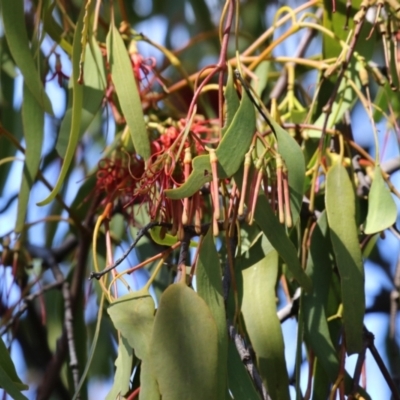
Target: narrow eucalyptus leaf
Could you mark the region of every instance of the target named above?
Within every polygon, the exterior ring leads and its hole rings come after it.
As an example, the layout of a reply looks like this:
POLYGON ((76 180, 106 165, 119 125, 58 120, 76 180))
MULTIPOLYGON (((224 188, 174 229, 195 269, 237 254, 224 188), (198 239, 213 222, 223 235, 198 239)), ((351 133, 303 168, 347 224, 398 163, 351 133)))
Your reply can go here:
POLYGON ((202 241, 200 245, 200 249, 198 261, 196 267, 196 279, 197 293, 201 296, 208 306, 213 316, 217 326, 218 332, 218 377, 219 379, 218 398, 223 398, 226 392, 227 372, 227 349, 228 339, 225 308, 223 296, 221 266, 219 260, 219 255, 215 247, 212 231, 210 228, 207 234, 202 241))
POLYGON ((285 262, 293 276, 306 291, 311 291, 312 286, 311 281, 302 268, 298 257, 296 248, 288 237, 283 226, 279 222, 277 218, 274 214, 268 201, 264 194, 260 192, 258 196, 255 212, 255 220, 272 245, 278 252, 281 257, 285 262))
POLYGON ((363 322, 365 310, 364 275, 364 271, 361 252, 359 244, 355 215, 355 197, 354 190, 346 169, 340 163, 336 163, 329 169, 326 179, 326 189, 325 198, 327 215, 330 231, 330 235, 337 265, 339 270, 343 309, 343 318, 347 350, 348 354, 359 353, 362 349, 362 342, 363 322))
POLYGON ((268 393, 273 400, 289 400, 289 382, 284 353, 284 345, 280 322, 277 316, 276 309, 276 302, 275 287, 278 275, 278 254, 274 249, 268 255, 259 262, 248 268, 242 271, 243 277, 243 295, 242 312, 248 334, 256 355, 259 369, 264 381, 266 381, 268 393))
POLYGON ((18 198, 18 204, 17 219, 15 228, 15 232, 21 232, 24 226, 30 191, 35 181, 39 167, 41 156, 42 146, 44 131, 44 111, 29 89, 24 84, 23 94, 22 115, 25 143, 25 161, 23 170, 20 190, 18 198))
POLYGON ((150 144, 144 119, 141 101, 138 88, 135 79, 130 58, 122 38, 117 28, 112 23, 107 38, 108 59, 110 66, 112 78, 122 111, 127 122, 133 143, 136 151, 144 160, 148 160, 151 154, 150 144))
POLYGON ((53 115, 51 103, 44 89, 42 82, 34 60, 32 56, 30 45, 26 28, 24 9, 24 0, 2 0, 2 13, 4 29, 10 51, 19 69, 24 77, 24 81, 27 87, 42 109, 51 115, 53 115))

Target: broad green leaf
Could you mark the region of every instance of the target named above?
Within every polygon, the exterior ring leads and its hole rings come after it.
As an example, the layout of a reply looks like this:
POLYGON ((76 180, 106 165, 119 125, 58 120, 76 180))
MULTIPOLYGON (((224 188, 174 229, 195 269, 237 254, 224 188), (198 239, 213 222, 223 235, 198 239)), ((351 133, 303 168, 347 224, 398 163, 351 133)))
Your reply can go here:
MULTIPOLYGON (((102 54, 97 41, 92 38, 91 42, 86 45, 84 69, 84 81, 82 93, 82 106, 78 136, 78 141, 88 128, 94 118, 100 110, 106 86, 106 79, 102 54)), ((73 113, 73 102, 69 106, 62 121, 57 141, 56 148, 59 155, 64 158, 66 155, 70 139, 73 113)), ((73 83, 72 81, 72 99, 73 97, 73 83)))
POLYGON ((132 373, 133 355, 132 349, 126 339, 122 335, 119 342, 118 351, 118 356, 115 362, 116 371, 115 373, 113 385, 111 389, 106 398, 106 400, 114 400, 120 396, 124 396, 128 391, 130 387, 130 377, 132 373))
POLYGON ((26 27, 24 11, 24 0, 4 0, 2 3, 2 8, 3 24, 10 51, 14 59, 24 78, 24 82, 43 110, 52 115, 53 113, 51 103, 44 89, 41 79, 31 52, 26 27))
POLYGON ((126 338, 129 344, 134 350, 137 357, 142 360, 147 358, 150 342, 151 333, 153 328, 155 307, 153 299, 145 289, 140 291, 130 293, 119 298, 109 306, 108 311, 116 329, 120 331, 122 335, 126 338))
POLYGON ((325 200, 331 240, 340 277, 343 308, 343 319, 346 338, 347 352, 351 354, 360 352, 362 348, 362 341, 363 323, 365 308, 364 277, 363 263, 358 238, 355 216, 355 197, 354 190, 346 169, 340 163, 336 163, 327 172, 325 200))
POLYGON ((21 232, 24 226, 30 191, 35 181, 36 175, 39 168, 44 131, 44 113, 41 107, 26 85, 24 85, 23 93, 22 116, 24 130, 25 144, 25 161, 22 173, 22 178, 18 201, 17 222, 16 220, 15 232, 21 232))
POLYGON ((289 382, 284 353, 284 345, 280 322, 277 316, 276 309, 276 300, 275 289, 278 273, 278 254, 274 249, 268 255, 259 262, 248 268, 242 271, 243 277, 243 295, 242 312, 246 327, 248 333, 257 358, 257 363, 261 374, 267 385, 267 390, 269 395, 273 400, 290 399, 289 390, 289 382))
MULTIPOLYGON (((71 126, 68 144, 63 163, 57 182, 50 194, 43 200, 36 205, 42 206, 51 202, 56 196, 60 190, 63 184, 74 156, 79 139, 79 135, 81 122, 83 103, 83 85, 78 83, 80 66, 80 57, 82 52, 81 35, 83 24, 84 8, 82 8, 75 30, 73 45, 72 64, 72 105, 71 126)), ((69 118, 67 115, 63 118, 69 118)))
POLYGON ((155 319, 150 348, 150 356, 151 368, 157 381, 162 399, 167 400, 183 399, 188 400, 221 400, 218 396, 218 330, 212 314, 203 299, 191 289, 181 283, 170 285, 162 294, 158 310, 155 319))
POLYGON ((334 383, 337 378, 339 370, 339 362, 336 351, 331 339, 325 310, 330 284, 332 272, 332 261, 329 255, 330 244, 329 239, 326 213, 324 211, 319 218, 312 232, 310 248, 307 263, 307 272, 311 279, 313 284, 313 291, 309 293, 304 294, 301 303, 302 311, 304 318, 304 329, 306 342, 313 352, 329 378, 331 383, 334 383))
POLYGON ((264 60, 257 66, 254 72, 254 73, 256 77, 257 78, 252 80, 251 84, 255 91, 258 97, 261 97, 262 93, 264 90, 267 84, 268 80, 268 74, 270 69, 271 63, 268 61, 264 60))
POLYGON ((291 135, 278 124, 274 120, 270 119, 270 122, 273 126, 276 133, 278 144, 278 150, 283 159, 288 170, 288 180, 290 191, 290 203, 293 225, 296 224, 301 209, 303 197, 305 174, 305 162, 302 150, 295 140, 291 135))
POLYGON ((218 352, 219 358, 218 363, 219 393, 218 398, 223 399, 226 392, 227 374, 227 349, 228 339, 225 308, 223 296, 221 266, 219 260, 219 255, 215 247, 213 238, 212 229, 209 229, 208 233, 201 242, 199 256, 196 268, 196 279, 197 293, 201 296, 208 306, 213 316, 217 326, 218 332, 218 352))
POLYGON ((288 237, 283 226, 279 222, 277 218, 274 214, 268 201, 264 193, 259 192, 257 203, 254 215, 257 223, 264 233, 272 245, 277 251, 286 264, 293 276, 306 291, 310 291, 312 287, 311 281, 302 268, 299 259, 297 255, 297 251, 294 245, 288 237))
MULTIPOLYGON (((245 154, 249 149, 255 129, 255 114, 254 107, 246 92, 244 92, 239 108, 221 141, 216 151, 218 162, 218 178, 222 179, 231 177, 237 172, 244 159, 245 154)), ((176 189, 170 189, 165 191, 167 196, 172 199, 179 199, 192 196, 197 191, 207 182, 212 181, 211 171, 211 167, 208 155, 202 155, 194 158, 192 165, 193 169, 191 174, 188 179, 183 185, 176 189)))
POLYGON ((120 34, 113 23, 107 37, 107 41, 108 59, 110 66, 112 76, 112 80, 119 100, 120 105, 129 128, 131 136, 136 151, 146 162, 151 154, 150 144, 145 124, 141 101, 137 85, 135 80, 131 62, 127 50, 120 34))
MULTIPOLYGON (((9 353, 2 339, 0 339, 0 361, 1 359, 0 367, 2 371, 0 379, 0 387, 2 387, 7 391, 6 385, 12 385, 16 391, 26 390, 30 387, 23 383, 18 376, 13 362, 9 353), (3 377, 7 375, 7 379, 3 377)), ((11 391, 7 393, 12 394, 11 391)), ((21 395, 22 398, 26 398, 25 397, 21 395)))
POLYGON ((233 396, 234 400, 260 400, 260 397, 254 386, 249 374, 246 369, 239 355, 234 343, 230 340, 228 344, 228 381, 229 389, 233 396))
POLYGON ((156 380, 153 374, 150 364, 148 360, 144 360, 141 365, 140 378, 140 385, 139 400, 157 400, 161 398, 156 380))
POLYGON ((368 213, 364 230, 366 234, 373 234, 387 229, 395 223, 397 216, 397 208, 395 203, 382 175, 381 167, 377 165, 374 172, 374 177, 368 197, 368 213))

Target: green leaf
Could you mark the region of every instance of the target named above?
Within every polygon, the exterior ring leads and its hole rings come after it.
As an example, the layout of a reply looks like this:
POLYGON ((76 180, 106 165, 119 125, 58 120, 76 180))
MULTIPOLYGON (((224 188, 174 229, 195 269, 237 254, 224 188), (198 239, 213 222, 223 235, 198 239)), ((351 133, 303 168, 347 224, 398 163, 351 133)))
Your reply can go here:
POLYGON ((366 234, 373 234, 387 229, 395 223, 397 216, 397 208, 395 203, 382 175, 381 167, 377 165, 374 172, 374 177, 368 197, 368 212, 364 230, 366 234))
POLYGON ((260 400, 260 397, 256 390, 252 381, 243 363, 233 342, 229 340, 228 347, 228 380, 229 390, 232 394, 235 400, 260 400))
POLYGON ((310 291, 312 287, 311 281, 302 268, 298 257, 296 248, 286 234, 284 227, 279 222, 277 218, 274 214, 268 201, 264 193, 259 192, 257 203, 254 215, 257 223, 264 233, 272 245, 277 251, 288 267, 293 276, 306 291, 310 291))
POLYGON ((140 385, 139 400, 157 400, 161 398, 158 387, 157 382, 153 374, 151 367, 151 365, 148 360, 144 360, 141 365, 140 378, 140 385))
POLYGON ((305 162, 302 150, 293 137, 284 129, 271 118, 270 122, 273 126, 277 137, 279 153, 282 157, 288 170, 288 180, 290 191, 290 203, 293 225, 296 224, 298 217, 299 217, 303 199, 303 195, 305 176, 305 162))
POLYGON ((35 181, 36 175, 39 168, 44 131, 44 113, 40 105, 24 83, 23 96, 22 115, 24 134, 26 144, 25 149, 25 161, 23 170, 18 202, 17 221, 16 220, 15 232, 21 232, 24 226, 30 191, 35 181))
MULTIPOLYGON (((106 79, 102 54, 97 42, 93 37, 91 42, 86 45, 86 54, 84 66, 84 82, 82 90, 82 106, 78 136, 78 140, 82 137, 101 108, 102 101, 104 97, 104 93, 106 86, 106 79)), ((73 104, 68 108, 62 121, 57 141, 56 148, 59 155, 64 158, 68 148, 70 139, 73 113, 73 104)), ((72 96, 73 98, 73 89, 72 96)))
POLYGON ((36 65, 31 52, 26 27, 24 11, 24 4, 23 0, 3 0, 2 5, 3 23, 6 36, 10 51, 14 59, 24 78, 25 83, 43 110, 53 116, 51 103, 47 95, 44 90, 36 65))
POLYGON ((216 323, 218 331, 218 377, 219 383, 218 398, 223 399, 226 392, 227 374, 227 349, 228 339, 224 301, 223 296, 221 266, 219 260, 219 255, 215 247, 213 238, 212 229, 209 229, 208 233, 201 242, 199 256, 196 268, 196 278, 197 292, 204 300, 210 309, 216 323))
POLYGON ((273 400, 284 399, 290 399, 289 390, 289 382, 284 353, 284 345, 280 322, 277 316, 276 309, 275 288, 278 272, 278 253, 273 249, 268 255, 259 262, 248 268, 242 271, 243 277, 243 295, 242 312, 248 334, 256 355, 260 372, 264 380, 266 380, 268 393, 273 400))
POLYGON ((332 273, 332 261, 329 255, 330 244, 329 239, 326 213, 324 211, 319 218, 312 232, 310 248, 307 263, 307 272, 311 279, 313 284, 313 291, 303 295, 301 305, 305 323, 304 324, 305 339, 319 361, 318 362, 323 368, 332 383, 337 379, 339 368, 339 362, 336 351, 331 339, 325 309, 327 301, 332 273))
POLYGON ((168 287, 162 295, 156 316, 151 340, 150 353, 151 368, 156 378, 161 395, 163 400, 175 400, 179 399, 192 400, 221 400, 218 396, 218 330, 211 312, 202 298, 184 284, 178 283, 168 287))
POLYGON ((226 86, 224 94, 225 98, 226 115, 224 127, 221 131, 222 137, 227 132, 240 105, 240 104, 234 83, 233 77, 233 73, 232 68, 230 64, 228 64, 228 77, 226 86))
POLYGON ((343 308, 343 318, 348 355, 362 351, 362 341, 363 323, 365 308, 364 277, 363 263, 358 238, 355 215, 355 197, 354 190, 346 169, 340 163, 336 163, 329 170, 326 177, 326 187, 325 200, 331 240, 340 277, 343 308))
MULTIPOLYGON (((1 359, 0 367, 1 371, 0 376, 0 387, 3 387, 8 393, 12 395, 12 392, 7 388, 11 388, 12 391, 18 391, 25 390, 29 389, 29 386, 23 383, 18 376, 13 362, 9 353, 2 339, 0 339, 0 361, 1 359)), ((20 398, 25 398, 25 396, 20 395, 20 398)))
POLYGON ((109 306, 108 311, 116 329, 120 331, 122 335, 126 338, 129 344, 134 350, 137 357, 142 360, 147 358, 149 349, 151 332, 153 328, 155 307, 152 297, 148 294, 147 290, 141 290, 139 291, 130 293, 119 298, 109 306))
MULTIPOLYGON (((239 108, 221 141, 216 151, 218 162, 218 179, 230 178, 237 172, 243 162, 245 154, 250 147, 255 128, 255 114, 254 107, 248 95, 244 92, 239 108)), ((168 198, 175 199, 179 199, 192 196, 197 191, 207 182, 212 181, 211 171, 211 167, 208 155, 202 155, 194 158, 192 165, 193 169, 191 174, 185 183, 177 189, 170 189, 165 191, 168 198)))
MULTIPOLYGON (((84 8, 82 8, 75 30, 73 45, 72 64, 72 105, 71 126, 68 144, 63 164, 56 184, 50 194, 43 200, 36 205, 41 206, 45 205, 51 202, 59 192, 68 172, 71 162, 72 162, 79 139, 79 135, 81 122, 83 103, 83 85, 78 83, 80 66, 80 57, 82 52, 81 35, 83 24, 84 8)), ((69 118, 67 115, 63 118, 69 118)))
POLYGON ((133 354, 132 349, 126 339, 122 335, 118 348, 118 356, 115 362, 116 371, 115 373, 113 385, 105 400, 114 400, 120 396, 124 396, 128 391, 130 387, 130 377, 132 373, 133 354))
POLYGON ((108 59, 110 66, 112 76, 112 80, 119 100, 120 105, 129 128, 132 140, 136 151, 145 161, 148 160, 151 154, 150 144, 144 119, 141 101, 137 85, 134 76, 130 59, 122 38, 114 24, 112 24, 107 37, 107 41, 108 59))

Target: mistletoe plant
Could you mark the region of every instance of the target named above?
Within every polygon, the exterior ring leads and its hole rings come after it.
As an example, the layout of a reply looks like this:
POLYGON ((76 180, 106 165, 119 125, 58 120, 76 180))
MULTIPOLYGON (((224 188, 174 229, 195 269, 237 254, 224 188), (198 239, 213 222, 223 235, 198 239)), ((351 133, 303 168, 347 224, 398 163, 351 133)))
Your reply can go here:
MULTIPOLYGON (((399 6, 396 1, 309 1, 296 8, 280 7, 268 28, 258 20, 258 28, 249 28, 250 2, 225 1, 218 28, 213 28, 210 12, 202 0, 190 4, 205 30, 179 50, 167 48, 134 29, 138 19, 128 1, 35 1, 3 0, 1 6, 5 38, 2 42, 2 89, 9 102, 14 96, 10 87, 17 66, 23 77, 22 115, 23 143, 16 124, 5 118, 1 126, 1 190, 5 189, 10 165, 18 162, 15 151, 25 154, 15 227, 3 238, 2 265, 12 270, 12 287, 21 294, 16 304, 1 297, 1 335, 8 344, 14 337, 22 343, 27 334, 44 336, 31 340, 47 357, 28 365, 46 372, 38 383, 37 398, 87 398, 87 376, 100 364, 115 360, 114 381, 107 399, 290 399, 289 389, 293 385, 298 399, 369 398, 363 366, 369 348, 396 398, 400 398, 394 382, 375 347, 372 333, 365 328, 364 263, 380 234, 389 229, 396 233, 397 210, 393 196, 400 196, 390 180, 390 169, 380 163, 376 123, 384 117, 395 130, 399 105, 392 92, 399 88, 398 48, 399 6), (59 120, 57 140, 42 154, 46 115, 54 117, 49 85, 57 83, 68 97, 67 108, 59 120), (375 138, 375 159, 353 140, 351 113, 355 106, 362 106, 375 138), (297 319, 297 345, 294 377, 288 373, 281 325, 291 316, 297 319), (94 296, 97 301, 97 318, 91 331, 85 326, 83 310, 94 296), (39 245, 29 232, 38 222, 46 223, 47 236, 39 245), (288 39, 298 44, 294 55, 279 57, 275 51, 288 39), (57 248, 54 235, 59 221, 67 221, 68 228, 57 248), (103 150, 96 165, 85 155, 95 143, 103 150), (199 69, 200 54, 207 48, 216 62, 199 69), (147 282, 141 288, 131 279, 140 268, 147 271, 147 282), (308 373, 306 389, 300 387, 304 344, 308 373), (346 355, 357 354, 356 368, 352 375, 345 369, 346 355), (163 56, 158 60, 141 52, 143 42, 163 56), (58 161, 59 169, 54 185, 45 172, 58 161), (372 61, 374 51, 383 51, 383 68, 372 61), (78 187, 73 202, 65 200, 71 183, 78 187), (49 335, 53 321, 58 328, 58 345, 49 335), (286 298, 287 305, 277 312, 277 293, 286 298), (38 207, 49 205, 44 219, 36 218, 38 207), (110 124, 116 129, 115 137, 105 139, 110 124), (73 172, 83 171, 84 179, 76 183, 73 172), (63 64, 68 55, 72 65, 70 74, 63 64), (135 248, 137 262, 133 263, 127 256, 135 248), (116 249, 130 247, 116 260, 116 249), (58 298, 58 317, 51 316, 58 298), (40 258, 41 266, 28 269, 40 258), (114 355, 111 337, 118 346, 114 355), (59 286, 63 296, 55 297, 59 286)), ((27 388, 18 377, 4 343, 0 340, 3 363, 0 367, 0 385, 15 399, 25 399, 20 391, 27 388)), ((161 2, 154 2, 154 8, 172 18, 161 2)), ((25 359, 33 349, 26 343, 23 348, 25 359)), ((258 2, 256 15, 266 6, 258 2)))

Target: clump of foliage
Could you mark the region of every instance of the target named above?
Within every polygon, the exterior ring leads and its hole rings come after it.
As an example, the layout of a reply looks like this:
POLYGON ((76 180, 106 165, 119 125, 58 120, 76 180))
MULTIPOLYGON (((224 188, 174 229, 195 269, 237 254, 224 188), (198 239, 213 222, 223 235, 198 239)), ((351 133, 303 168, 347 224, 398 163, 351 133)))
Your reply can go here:
MULTIPOLYGON (((217 28, 213 25, 210 11, 204 1, 176 2, 191 7, 201 31, 187 25, 194 37, 182 49, 171 49, 168 34, 166 47, 134 29, 139 18, 128 2, 30 2, 3 0, 1 10, 3 19, 2 58, 1 192, 6 190, 10 166, 19 161, 15 150, 25 154, 15 227, 2 239, 2 266, 12 271, 12 283, 6 291, 17 290, 20 297, 16 303, 1 299, 1 336, 19 340, 28 365, 44 372, 38 384, 38 398, 87 398, 87 377, 111 373, 109 364, 115 361, 114 382, 107 399, 289 399, 289 388, 293 384, 298 398, 369 398, 368 391, 360 382, 367 349, 372 352, 397 399, 395 384, 376 350, 371 333, 365 327, 364 262, 380 233, 395 226, 397 211, 392 195, 399 195, 379 157, 376 123, 384 117, 395 127, 398 102, 392 93, 399 88, 397 37, 400 16, 396 1, 307 2, 296 8, 278 7, 269 27, 261 17, 267 8, 260 2, 225 1, 217 28), (353 140, 350 113, 357 104, 363 107, 376 141, 374 159, 353 140), (298 326, 294 377, 288 375, 281 324, 289 317, 296 317, 298 326), (63 117, 55 119, 48 88, 55 81, 69 98, 63 117), (16 66, 23 76, 22 129, 12 108, 16 66), (57 126, 57 137, 43 155, 45 116, 57 126), (302 344, 306 347, 309 376, 306 391, 301 393, 302 344), (97 299, 97 319, 87 326, 83 312, 91 298, 97 299), (295 54, 281 57, 275 52, 287 39, 298 42, 295 54), (133 291, 135 271, 147 270, 147 281, 141 289, 133 291), (354 374, 345 371, 346 354, 359 354, 354 374), (41 245, 30 232, 38 222, 47 226, 41 245), (158 61, 140 51, 143 42, 162 55, 158 61), (277 313, 277 290, 283 291, 288 305, 277 313), (384 54, 383 68, 371 61, 375 51, 384 54), (101 158, 94 165, 90 146, 101 148, 101 158), (215 62, 200 69, 203 54, 215 57, 215 62), (59 168, 54 185, 46 175, 53 168, 59 168), (67 56, 72 64, 69 77, 61 59, 67 56), (72 201, 65 201, 72 184, 77 188, 72 201), (47 206, 45 218, 37 218, 38 207, 47 206), (133 266, 128 254, 135 248, 137 260, 133 266), (111 138, 106 134, 111 124, 117 133, 111 138), (60 232, 59 221, 67 221, 69 227, 60 232), (74 172, 85 175, 77 184, 74 172), (125 250, 118 260, 116 250, 125 250), (366 20, 371 9, 376 15, 366 20)), ((22 399, 25 386, 19 378, 2 340, 0 385, 15 399, 22 399)), ((161 1, 153 3, 153 13, 165 13, 171 24, 176 8, 161 1)))

